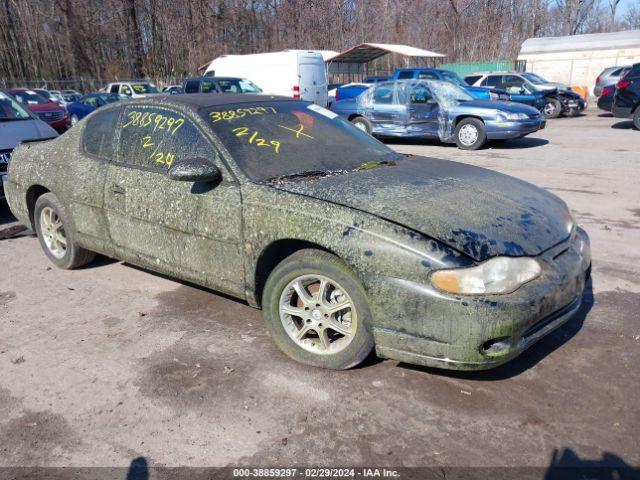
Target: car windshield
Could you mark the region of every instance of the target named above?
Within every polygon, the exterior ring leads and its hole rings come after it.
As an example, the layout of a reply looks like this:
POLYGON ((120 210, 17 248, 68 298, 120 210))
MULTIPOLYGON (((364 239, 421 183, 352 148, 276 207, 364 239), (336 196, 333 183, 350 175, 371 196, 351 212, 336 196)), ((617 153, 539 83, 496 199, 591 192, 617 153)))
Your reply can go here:
POLYGON ((534 84, 540 84, 549 83, 547 80, 533 73, 527 72, 525 72, 521 74, 521 75, 534 84))
POLYGON ((442 71, 442 77, 446 80, 452 83, 461 87, 469 86, 467 82, 466 82, 461 78, 454 72, 442 71))
POLYGON ((220 89, 223 93, 260 93, 263 91, 250 81, 246 79, 217 79, 217 84, 220 89))
POLYGON ((34 91, 30 90, 23 91, 18 91, 13 94, 18 101, 24 105, 41 105, 48 104, 49 100, 34 91))
POLYGON ((209 124, 246 175, 254 181, 266 181, 299 174, 312 173, 316 175, 346 173, 366 165, 375 166, 396 160, 402 157, 374 138, 356 128, 329 110, 307 102, 284 101, 280 102, 264 102, 220 106, 201 110, 201 115, 209 124))
POLYGON ((159 92, 156 87, 148 83, 132 83, 131 86, 135 92, 135 93, 140 94, 155 93, 159 93, 159 92))
POLYGON ((50 91, 40 89, 39 90, 35 90, 36 93, 46 98, 47 99, 51 100, 53 95, 49 92, 50 91))
POLYGON ((0 91, 0 121, 4 122, 16 120, 27 120, 32 118, 28 112, 15 100, 5 93, 0 91))
POLYGON ((113 103, 121 100, 121 96, 119 94, 111 93, 106 93, 102 94, 99 94, 98 97, 102 100, 107 103, 113 103))

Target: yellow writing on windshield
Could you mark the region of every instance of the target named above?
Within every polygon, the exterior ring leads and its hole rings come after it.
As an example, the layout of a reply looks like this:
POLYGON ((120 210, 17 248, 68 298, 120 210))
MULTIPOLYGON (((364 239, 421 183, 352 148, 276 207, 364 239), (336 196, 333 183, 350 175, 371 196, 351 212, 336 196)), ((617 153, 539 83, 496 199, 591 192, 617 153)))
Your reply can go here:
POLYGON ((256 130, 251 130, 247 127, 239 127, 232 130, 236 137, 242 137, 247 136, 248 143, 261 147, 272 147, 276 153, 279 153, 280 146, 280 142, 276 140, 272 140, 268 141, 260 137, 260 132, 256 130))
POLYGON ((280 128, 293 132, 296 138, 300 138, 302 136, 312 139, 314 139, 314 137, 308 134, 304 133, 303 134, 304 127, 301 123, 298 127, 294 128, 289 127, 282 125, 278 125, 280 128))
POLYGON ((234 110, 214 111, 209 113, 212 123, 223 121, 231 122, 238 119, 241 119, 248 115, 259 115, 276 114, 277 112, 275 108, 270 106, 267 107, 262 106, 248 107, 238 108, 234 110))
POLYGON ((171 167, 175 159, 175 155, 169 152, 160 151, 160 144, 156 145, 155 141, 151 135, 147 135, 142 138, 141 145, 143 149, 149 149, 155 146, 152 152, 148 158, 154 162, 158 164, 164 165, 167 169, 171 167))

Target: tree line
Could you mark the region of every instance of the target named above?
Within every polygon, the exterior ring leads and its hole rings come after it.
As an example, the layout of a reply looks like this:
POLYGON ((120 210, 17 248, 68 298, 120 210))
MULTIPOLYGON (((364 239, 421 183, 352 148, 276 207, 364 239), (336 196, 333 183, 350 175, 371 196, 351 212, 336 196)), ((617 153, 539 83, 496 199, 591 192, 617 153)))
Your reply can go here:
POLYGON ((362 42, 403 43, 447 54, 449 61, 514 60, 525 38, 540 36, 563 35, 640 28, 640 0, 622 0, 632 3, 624 15, 615 12, 621 0, 182 0, 0 0, 0 83, 81 78, 102 79, 149 78, 177 79, 197 73, 197 68, 224 53, 239 54, 294 49, 323 49, 340 51, 362 42))

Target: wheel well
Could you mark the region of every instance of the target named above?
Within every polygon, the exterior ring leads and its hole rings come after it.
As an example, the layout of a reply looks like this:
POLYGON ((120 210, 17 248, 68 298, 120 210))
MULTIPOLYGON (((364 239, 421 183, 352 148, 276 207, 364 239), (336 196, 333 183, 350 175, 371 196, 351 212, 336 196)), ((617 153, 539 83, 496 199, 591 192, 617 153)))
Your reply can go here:
POLYGON ((484 120, 480 117, 472 115, 461 115, 457 117, 456 118, 454 128, 463 120, 467 118, 474 118, 480 121, 484 124, 484 120))
POLYGON ((335 253, 328 249, 314 243, 302 240, 292 239, 281 239, 270 244, 261 252, 256 265, 254 281, 254 291, 257 304, 261 307, 263 289, 270 274, 281 261, 297 251, 310 248, 325 251, 331 253, 335 253))
POLYGON ((359 117, 363 116, 358 114, 353 114, 348 117, 349 122, 350 121, 351 121, 356 118, 359 117))
POLYGON ((44 187, 40 185, 33 185, 26 191, 26 200, 31 227, 35 228, 34 214, 35 206, 37 199, 42 195, 50 191, 44 187))

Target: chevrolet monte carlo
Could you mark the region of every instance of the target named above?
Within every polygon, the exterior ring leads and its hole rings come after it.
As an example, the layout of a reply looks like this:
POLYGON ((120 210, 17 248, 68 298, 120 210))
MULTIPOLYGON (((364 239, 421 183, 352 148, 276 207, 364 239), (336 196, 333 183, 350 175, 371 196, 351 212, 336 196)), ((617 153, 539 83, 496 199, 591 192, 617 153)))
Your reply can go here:
POLYGON ((326 109, 304 102, 269 95, 193 95, 156 97, 107 106, 91 114, 62 137, 17 147, 4 182, 10 208, 18 219, 35 229, 45 254, 58 267, 69 269, 89 263, 97 252, 244 299, 252 306, 262 308, 267 328, 280 350, 301 363, 342 370, 358 364, 374 350, 381 357, 440 368, 481 370, 506 362, 569 319, 579 307, 590 262, 589 239, 559 198, 528 183, 489 170, 455 162, 399 154, 326 109))

